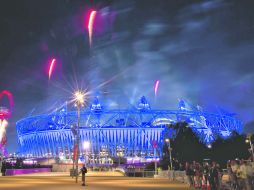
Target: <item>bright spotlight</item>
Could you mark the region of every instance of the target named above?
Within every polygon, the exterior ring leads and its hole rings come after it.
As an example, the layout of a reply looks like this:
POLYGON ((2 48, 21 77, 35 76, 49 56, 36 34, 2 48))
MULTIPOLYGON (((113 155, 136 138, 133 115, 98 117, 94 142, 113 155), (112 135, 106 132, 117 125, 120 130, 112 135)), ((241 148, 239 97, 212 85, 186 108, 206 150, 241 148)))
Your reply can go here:
POLYGON ((89 149, 90 145, 90 142, 89 141, 85 141, 83 144, 83 148, 86 150, 89 149))
POLYGON ((81 91, 76 91, 74 94, 74 98, 77 103, 82 104, 85 102, 85 93, 81 91))

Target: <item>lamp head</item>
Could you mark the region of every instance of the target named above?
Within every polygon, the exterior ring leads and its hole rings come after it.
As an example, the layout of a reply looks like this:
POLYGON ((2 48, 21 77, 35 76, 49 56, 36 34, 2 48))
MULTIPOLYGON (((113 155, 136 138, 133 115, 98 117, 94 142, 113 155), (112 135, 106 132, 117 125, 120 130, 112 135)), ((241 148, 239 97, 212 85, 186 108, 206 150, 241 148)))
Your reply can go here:
POLYGON ((79 104, 84 104, 85 99, 85 95, 84 92, 80 91, 76 91, 74 94, 75 102, 79 104))

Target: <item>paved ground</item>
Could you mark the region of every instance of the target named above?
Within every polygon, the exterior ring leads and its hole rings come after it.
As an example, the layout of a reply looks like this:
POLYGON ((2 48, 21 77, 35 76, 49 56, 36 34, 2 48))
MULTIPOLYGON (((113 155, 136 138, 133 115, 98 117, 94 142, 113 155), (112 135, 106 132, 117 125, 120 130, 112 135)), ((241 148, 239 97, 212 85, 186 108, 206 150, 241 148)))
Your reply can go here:
POLYGON ((189 189, 186 185, 181 183, 175 182, 170 182, 169 180, 165 179, 141 178, 132 178, 117 176, 87 176, 87 186, 83 187, 80 181, 77 185, 72 177, 66 176, 55 176, 57 175, 42 176, 36 175, 38 176, 25 175, 27 176, 0 176, 0 190, 80 190, 84 189, 89 190, 114 190, 121 189, 119 190, 136 189, 142 189, 151 190, 155 189, 162 190, 185 190, 189 189))
MULTIPOLYGON (((122 173, 118 172, 90 172, 90 171, 85 175, 89 177, 91 176, 94 177, 114 177, 125 176, 122 173)), ((41 176, 69 176, 69 172, 42 172, 44 173, 39 173, 23 174, 19 176, 38 176, 36 177, 41 176)))

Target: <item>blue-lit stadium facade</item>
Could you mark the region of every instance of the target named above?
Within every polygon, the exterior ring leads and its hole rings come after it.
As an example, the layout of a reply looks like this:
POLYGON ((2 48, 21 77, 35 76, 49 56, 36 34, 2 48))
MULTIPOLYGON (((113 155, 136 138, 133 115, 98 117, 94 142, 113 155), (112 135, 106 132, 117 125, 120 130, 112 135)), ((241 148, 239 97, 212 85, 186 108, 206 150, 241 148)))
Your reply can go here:
MULTIPOLYGON (((236 131, 241 133, 243 127, 242 123, 232 115, 224 112, 212 113, 205 112, 199 107, 195 107, 191 106, 184 101, 180 99, 178 109, 174 110, 155 110, 150 107, 145 97, 142 97, 137 106, 130 109, 107 109, 102 107, 97 98, 89 108, 81 110, 80 129, 80 150, 81 154, 89 153, 95 157, 101 157, 105 156, 116 157, 120 156, 127 157, 143 157, 162 156, 162 149, 165 138, 165 134, 174 134, 174 130, 168 128, 169 124, 175 123, 181 121, 187 122, 194 132, 199 136, 201 141, 208 144, 215 140, 215 137, 220 136, 224 138, 229 137, 232 131, 236 131), (90 142, 89 150, 85 150, 82 146, 82 142, 90 142)), ((29 117, 18 121, 16 126, 21 154, 27 155, 27 154, 40 157, 44 157, 48 155, 55 156, 63 155, 67 156, 72 154, 74 145, 74 140, 75 126, 77 126, 77 111, 68 111, 66 106, 53 113, 29 117)))

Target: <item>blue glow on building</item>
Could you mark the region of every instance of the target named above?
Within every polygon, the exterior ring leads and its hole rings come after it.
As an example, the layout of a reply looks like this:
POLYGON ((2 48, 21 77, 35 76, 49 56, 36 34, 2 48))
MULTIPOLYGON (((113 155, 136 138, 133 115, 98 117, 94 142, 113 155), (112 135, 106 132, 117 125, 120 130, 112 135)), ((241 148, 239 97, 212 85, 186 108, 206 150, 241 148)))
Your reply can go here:
MULTIPOLYGON (((106 156, 117 157, 120 155, 124 157, 149 157, 154 156, 155 152, 153 147, 152 142, 156 141, 158 144, 156 155, 162 157, 162 149, 164 141, 164 135, 166 130, 173 134, 174 130, 167 128, 167 125, 178 122, 183 121, 187 122, 192 129, 199 137, 202 142, 209 144, 215 140, 215 137, 220 136, 224 138, 229 137, 232 131, 242 132, 243 127, 242 122, 237 119, 231 114, 219 112, 213 113, 203 111, 201 107, 193 107, 183 100, 179 100, 179 105, 177 110, 160 110, 152 109, 144 96, 140 100, 136 108, 126 109, 107 109, 103 107, 97 97, 89 108, 81 110, 80 131, 80 136, 81 142, 90 142, 89 150, 85 150, 80 144, 80 152, 83 154, 88 151, 94 157, 101 157, 106 156)), ((18 137, 18 141, 20 148, 20 153, 25 155, 30 154, 40 157, 45 156, 49 154, 53 156, 66 155, 71 156, 73 149, 75 128, 77 125, 77 111, 68 111, 66 106, 53 113, 29 117, 18 121, 16 126, 18 137)))

